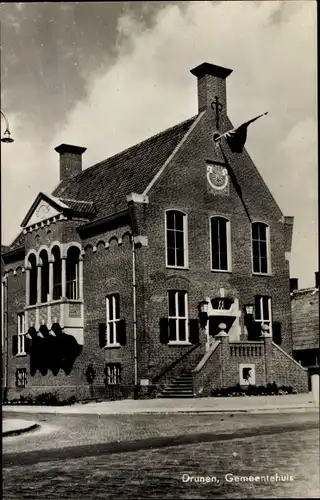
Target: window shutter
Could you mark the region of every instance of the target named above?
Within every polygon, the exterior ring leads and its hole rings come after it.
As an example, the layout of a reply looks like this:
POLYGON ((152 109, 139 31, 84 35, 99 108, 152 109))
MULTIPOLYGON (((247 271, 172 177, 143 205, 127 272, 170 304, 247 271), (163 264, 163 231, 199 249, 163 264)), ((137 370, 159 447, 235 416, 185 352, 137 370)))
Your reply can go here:
POLYGON ((168 330, 169 323, 168 322, 168 318, 160 318, 160 343, 165 344, 167 344, 169 339, 168 330))
POLYGON ((18 351, 18 336, 16 335, 15 334, 12 338, 12 355, 15 356, 17 355, 18 351))
POLYGON ((123 346, 126 345, 126 323, 124 319, 121 319, 117 324, 117 342, 121 345, 123 346))
POLYGON ((25 350, 26 354, 30 354, 31 350, 31 339, 29 339, 29 338, 25 336, 25 350))
POLYGON ((272 332, 273 342, 277 344, 277 345, 281 345, 282 341, 282 337, 281 333, 282 327, 281 322, 273 322, 272 327, 272 332))
POLYGON ((99 344, 100 348, 101 348, 105 347, 106 343, 106 324, 104 323, 99 323, 99 344))
POLYGON ((189 341, 193 344, 198 344, 199 342, 199 326, 198 319, 190 319, 189 322, 189 341))

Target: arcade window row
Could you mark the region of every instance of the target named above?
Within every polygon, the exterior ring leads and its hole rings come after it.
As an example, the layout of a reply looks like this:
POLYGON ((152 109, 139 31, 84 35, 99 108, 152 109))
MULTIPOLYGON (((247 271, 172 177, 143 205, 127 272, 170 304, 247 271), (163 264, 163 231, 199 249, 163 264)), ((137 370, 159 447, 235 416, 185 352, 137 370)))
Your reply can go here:
POLYGON ((37 303, 45 303, 51 300, 59 300, 63 294, 69 299, 79 299, 80 294, 79 275, 79 266, 80 248, 71 246, 68 250, 64 265, 59 246, 54 246, 49 254, 44 248, 39 255, 39 262, 37 263, 36 255, 32 253, 28 259, 28 263, 27 272, 29 272, 27 287, 27 294, 28 296, 27 305, 34 305, 37 303))

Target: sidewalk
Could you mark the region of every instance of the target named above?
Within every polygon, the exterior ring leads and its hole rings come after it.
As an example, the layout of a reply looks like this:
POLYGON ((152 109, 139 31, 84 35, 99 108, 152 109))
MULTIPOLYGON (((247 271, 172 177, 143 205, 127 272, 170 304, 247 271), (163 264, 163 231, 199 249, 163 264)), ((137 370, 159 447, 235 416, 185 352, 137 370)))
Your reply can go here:
POLYGON ((9 405, 1 407, 4 412, 30 413, 75 414, 91 414, 104 415, 158 413, 222 413, 226 412, 231 413, 239 412, 246 413, 303 412, 305 411, 318 412, 320 408, 313 403, 311 394, 294 394, 296 395, 235 397, 217 398, 163 399, 135 400, 129 399, 118 401, 114 401, 92 402, 85 404, 78 403, 71 406, 45 406, 9 405))

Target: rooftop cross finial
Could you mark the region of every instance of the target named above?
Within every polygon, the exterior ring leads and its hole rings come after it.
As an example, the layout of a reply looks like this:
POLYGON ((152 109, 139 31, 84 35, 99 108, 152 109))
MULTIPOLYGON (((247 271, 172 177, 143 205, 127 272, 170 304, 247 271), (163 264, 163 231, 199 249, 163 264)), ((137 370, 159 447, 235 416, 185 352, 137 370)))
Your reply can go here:
POLYGON ((222 103, 219 102, 219 100, 218 96, 215 96, 215 99, 211 104, 212 109, 215 111, 216 123, 216 128, 219 129, 219 117, 221 110, 222 112, 223 107, 222 103))

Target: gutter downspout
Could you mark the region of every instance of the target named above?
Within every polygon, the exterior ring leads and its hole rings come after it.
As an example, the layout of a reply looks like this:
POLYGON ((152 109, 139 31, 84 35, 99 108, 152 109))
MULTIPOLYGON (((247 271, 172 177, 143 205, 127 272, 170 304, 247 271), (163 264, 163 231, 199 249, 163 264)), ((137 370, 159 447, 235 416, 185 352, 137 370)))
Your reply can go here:
POLYGON ((133 298, 133 330, 134 352, 134 380, 135 388, 138 384, 138 376, 137 355, 137 321, 136 298, 136 267, 135 244, 135 240, 133 235, 132 237, 132 276, 133 298))

